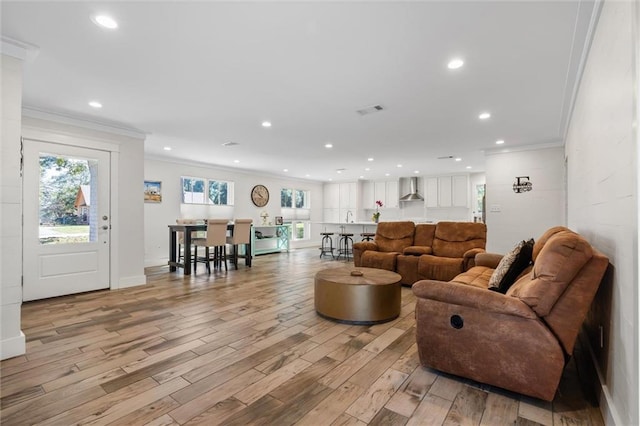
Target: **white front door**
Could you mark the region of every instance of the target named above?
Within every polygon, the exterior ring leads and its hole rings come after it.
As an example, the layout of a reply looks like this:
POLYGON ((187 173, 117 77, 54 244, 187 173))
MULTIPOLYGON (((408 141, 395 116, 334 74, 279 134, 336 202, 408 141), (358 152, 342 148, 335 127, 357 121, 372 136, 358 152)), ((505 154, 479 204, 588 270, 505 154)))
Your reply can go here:
POLYGON ((23 209, 23 300, 28 301, 101 289, 109 288, 110 252, 110 176, 110 153, 105 151, 29 140, 24 140, 23 209))

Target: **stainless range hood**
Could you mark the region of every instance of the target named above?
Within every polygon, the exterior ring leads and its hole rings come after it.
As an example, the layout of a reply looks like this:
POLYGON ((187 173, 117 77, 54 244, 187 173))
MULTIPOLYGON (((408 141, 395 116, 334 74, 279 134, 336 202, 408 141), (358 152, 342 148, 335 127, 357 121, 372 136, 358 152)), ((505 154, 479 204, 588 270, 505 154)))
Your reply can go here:
POLYGON ((416 177, 411 177, 410 180, 410 193, 400 198, 400 201, 421 201, 425 199, 419 194, 417 189, 418 185, 418 178, 416 177))

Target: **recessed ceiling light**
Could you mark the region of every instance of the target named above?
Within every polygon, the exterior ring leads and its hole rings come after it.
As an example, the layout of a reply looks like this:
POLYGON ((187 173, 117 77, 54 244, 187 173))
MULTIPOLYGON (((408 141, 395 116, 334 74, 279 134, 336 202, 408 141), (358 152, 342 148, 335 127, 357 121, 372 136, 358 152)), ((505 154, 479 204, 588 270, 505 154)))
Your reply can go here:
POLYGON ((235 159, 237 160, 232 161, 237 164, 238 163, 240 163, 240 160, 239 160, 235 159))
POLYGON ((462 161, 462 158, 458 157, 454 159, 456 160, 454 161, 458 162, 462 161))
POLYGON ((471 166, 466 166, 466 169, 470 169, 473 167, 471 166))
POLYGON ((397 168, 401 168, 404 166, 401 164, 397 164, 397 168))
POLYGON ((327 180, 331 181, 334 179, 330 178, 327 180))
POLYGON ((310 174, 305 174, 305 177, 310 177, 310 174))
POLYGON ((283 172, 288 172, 289 170, 285 168, 284 170, 283 168, 283 172))
POLYGON ((92 17, 93 22, 98 25, 104 28, 110 29, 114 29, 118 28, 118 24, 114 19, 109 16, 105 15, 96 15, 92 17))
POLYGON ((328 144, 325 144, 325 148, 332 148, 333 146, 334 145, 330 143, 326 143, 328 144))
POLYGON ((264 121, 260 124, 264 127, 267 128, 271 127, 272 123, 268 121, 264 121))
POLYGON ((166 151, 170 151, 173 149, 169 146, 166 146, 162 148, 166 151))
POLYGON ((374 161, 374 158, 370 157, 366 160, 370 162, 374 161))
POLYGON ((364 176, 360 175, 362 176, 359 176, 360 179, 364 179, 364 176))
POLYGON ((415 175, 416 174, 419 174, 421 172, 418 170, 414 170, 415 175))
POLYGON ((504 144, 505 141, 503 140, 498 140, 494 143, 498 145, 504 144))
POLYGON ((386 177, 390 176, 390 173, 385 173, 385 176, 388 176, 386 177))
POLYGON ((489 112, 484 112, 480 114, 479 114, 478 118, 482 120, 490 119, 491 115, 489 112))
POLYGON ((100 102, 96 101, 91 101, 87 104, 92 107, 97 109, 102 108, 102 104, 100 102))
POLYGON ((368 168, 363 169, 366 171, 370 171, 370 168, 366 167, 368 168))
POLYGON ((463 66, 464 62, 463 60, 459 58, 455 58, 450 61, 447 66, 450 69, 457 69, 463 66))

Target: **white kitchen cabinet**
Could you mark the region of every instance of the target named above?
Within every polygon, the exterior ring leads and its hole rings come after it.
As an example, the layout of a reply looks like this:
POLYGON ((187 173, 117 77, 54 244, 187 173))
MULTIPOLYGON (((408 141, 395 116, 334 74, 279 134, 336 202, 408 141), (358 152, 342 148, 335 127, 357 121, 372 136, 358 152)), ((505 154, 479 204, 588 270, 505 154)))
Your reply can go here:
POLYGON ((371 209, 375 208, 375 193, 374 182, 370 181, 364 181, 362 184, 362 204, 361 208, 366 209, 371 209))
POLYGON ((356 209, 356 182, 350 182, 348 183, 339 183, 339 209, 356 209))
POLYGON ((386 181, 385 184, 386 193, 385 200, 386 202, 385 207, 390 208, 397 208, 399 205, 399 181, 386 181))
POLYGON ((443 176, 438 178, 438 201, 439 207, 452 207, 452 176, 443 176))
POLYGON ((468 207, 468 203, 469 199, 468 192, 469 188, 468 177, 465 175, 460 175, 452 177, 452 205, 455 207, 468 207))
POLYGON ((323 191, 323 208, 333 208, 338 209, 340 202, 340 188, 339 184, 335 183, 336 184, 332 183, 328 184, 324 184, 323 191))
POLYGON ((464 175, 457 175, 453 176, 442 176, 426 178, 425 189, 426 200, 425 203, 427 208, 468 207, 468 176, 464 175))
POLYGON ((376 201, 380 201, 382 202, 384 207, 386 207, 386 182, 382 181, 376 181, 374 184, 374 204, 373 208, 375 208, 375 203, 376 201))
POLYGON ((438 177, 425 178, 425 196, 426 200, 425 200, 427 208, 436 208, 439 206, 438 201, 438 177))

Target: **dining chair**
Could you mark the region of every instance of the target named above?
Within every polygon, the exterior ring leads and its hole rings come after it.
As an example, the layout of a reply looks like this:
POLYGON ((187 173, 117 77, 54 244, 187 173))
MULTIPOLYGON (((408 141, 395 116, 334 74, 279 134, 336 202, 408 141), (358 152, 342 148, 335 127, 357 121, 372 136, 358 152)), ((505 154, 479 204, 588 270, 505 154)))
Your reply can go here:
POLYGON ((227 269, 226 254, 227 226, 230 219, 207 219, 207 229, 205 238, 197 238, 192 241, 195 250, 194 259, 194 273, 196 273, 197 262, 206 263, 208 273, 212 272, 210 262, 214 261, 214 268, 221 267, 224 261, 225 272, 227 269), (198 258, 198 247, 205 247, 205 256, 198 258), (210 250, 213 246, 213 254, 212 256, 210 250))
MULTIPOLYGON (((184 258, 183 248, 184 242, 184 232, 178 230, 177 234, 178 244, 178 262, 184 258)), ((185 219, 181 218, 176 220, 176 224, 196 224, 198 220, 192 219, 185 219)), ((192 239, 196 237, 196 232, 192 232, 192 239)))
POLYGON ((252 219, 234 219, 234 227, 232 235, 227 237, 226 243, 233 246, 232 256, 232 260, 236 270, 238 269, 239 245, 245 245, 244 256, 247 260, 246 264, 250 267, 251 265, 251 255, 249 247, 247 246, 251 241, 251 233, 252 219))

